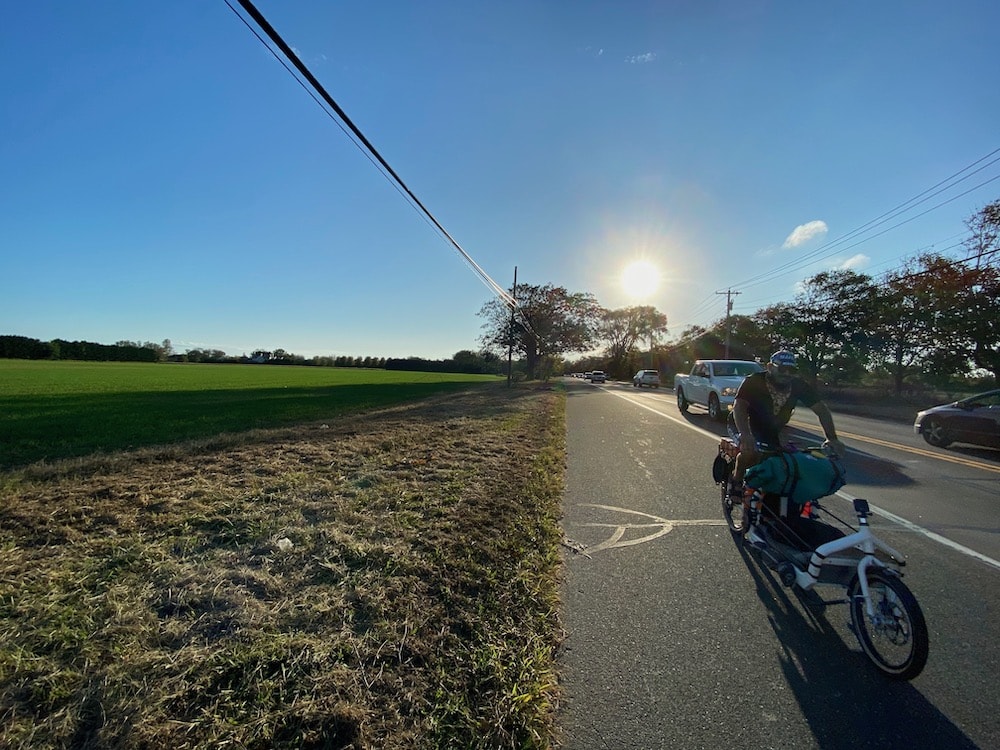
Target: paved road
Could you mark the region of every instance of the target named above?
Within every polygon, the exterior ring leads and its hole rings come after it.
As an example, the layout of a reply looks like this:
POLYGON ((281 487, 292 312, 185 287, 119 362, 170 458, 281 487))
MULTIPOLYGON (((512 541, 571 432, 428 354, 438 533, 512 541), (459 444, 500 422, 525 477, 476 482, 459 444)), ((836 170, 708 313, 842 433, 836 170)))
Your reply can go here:
MULTIPOLYGON (((850 493, 864 495, 903 523, 875 519, 877 532, 909 555, 907 581, 925 609, 931 636, 931 656, 924 674, 911 683, 893 683, 881 678, 867 662, 846 625, 846 607, 805 604, 743 553, 722 523, 709 469, 721 429, 699 413, 680 416, 668 391, 640 391, 614 383, 604 387, 569 380, 567 412, 568 470, 563 525, 567 545, 563 603, 567 638, 561 658, 564 698, 560 719, 566 747, 580 750, 678 748, 1000 748, 997 677, 1000 673, 1000 565, 990 561, 998 525, 988 514, 1000 501, 1000 464, 996 458, 961 455, 988 468, 948 462, 901 450, 920 446, 910 437, 890 434, 884 441, 901 445, 899 449, 846 437, 853 450, 847 461, 850 493), (936 532, 918 523, 933 511, 936 532), (940 541, 949 535, 962 537, 951 547, 940 541)), ((878 432, 876 425, 842 419, 841 429, 854 435, 878 432)))

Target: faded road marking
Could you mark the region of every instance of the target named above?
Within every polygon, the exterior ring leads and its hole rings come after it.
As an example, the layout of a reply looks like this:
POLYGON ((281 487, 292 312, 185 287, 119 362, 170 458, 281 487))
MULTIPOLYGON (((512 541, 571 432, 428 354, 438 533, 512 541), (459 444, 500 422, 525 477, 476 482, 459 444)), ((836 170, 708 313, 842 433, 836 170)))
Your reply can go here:
POLYGON ((587 554, 602 550, 636 545, 651 541, 668 533, 678 526, 723 526, 727 523, 721 519, 691 520, 669 520, 644 512, 613 506, 597 504, 582 504, 588 507, 599 508, 620 513, 631 514, 647 518, 651 521, 647 523, 586 523, 581 525, 589 527, 614 529, 612 535, 605 541, 593 546, 585 547, 587 554), (639 538, 623 539, 629 530, 653 531, 639 538))

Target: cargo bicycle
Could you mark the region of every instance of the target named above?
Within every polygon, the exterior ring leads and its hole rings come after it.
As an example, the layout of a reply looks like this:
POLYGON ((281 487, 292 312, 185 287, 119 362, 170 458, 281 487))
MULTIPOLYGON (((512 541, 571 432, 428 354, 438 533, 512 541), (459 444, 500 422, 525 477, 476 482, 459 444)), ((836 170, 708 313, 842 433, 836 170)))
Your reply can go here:
POLYGON ((739 543, 749 545, 784 585, 810 592, 818 585, 842 587, 846 596, 823 604, 849 604, 850 626, 866 656, 881 673, 894 680, 911 680, 921 673, 929 655, 929 636, 924 616, 915 596, 902 580, 903 555, 876 536, 869 523, 872 512, 866 499, 853 499, 853 507, 857 520, 856 528, 836 516, 815 497, 800 505, 793 501, 797 471, 803 474, 812 462, 836 461, 821 445, 802 448, 759 445, 763 461, 746 471, 742 494, 734 497, 729 487, 739 449, 737 439, 723 437, 713 467, 713 478, 721 487, 722 511, 728 526, 739 543))

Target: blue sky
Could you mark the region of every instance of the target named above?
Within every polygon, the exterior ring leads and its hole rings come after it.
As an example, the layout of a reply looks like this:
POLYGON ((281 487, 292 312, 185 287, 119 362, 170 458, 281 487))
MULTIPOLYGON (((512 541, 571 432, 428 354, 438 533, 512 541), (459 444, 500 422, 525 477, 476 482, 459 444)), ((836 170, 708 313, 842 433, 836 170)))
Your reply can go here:
MULTIPOLYGON (((592 293, 607 308, 650 303, 667 314, 671 336, 725 315, 724 289, 736 290, 734 313, 747 313, 794 296, 797 283, 823 269, 847 266, 878 275, 925 248, 956 253, 968 217, 1000 194, 1000 52, 996 51, 1000 4, 992 0, 845 2, 722 0, 635 2, 258 0, 259 9, 441 224, 496 282, 550 283, 592 293), (861 234, 851 234, 976 162, 980 172, 861 234), (631 297, 619 283, 623 269, 636 259, 653 263, 656 290, 631 297)), ((233 354, 280 347, 296 354, 448 357, 460 349, 477 349, 483 319, 476 314, 491 294, 455 251, 368 160, 221 0, 33 2, 8 6, 0 33, 0 334, 98 341, 171 339, 175 349, 214 348, 233 354)))

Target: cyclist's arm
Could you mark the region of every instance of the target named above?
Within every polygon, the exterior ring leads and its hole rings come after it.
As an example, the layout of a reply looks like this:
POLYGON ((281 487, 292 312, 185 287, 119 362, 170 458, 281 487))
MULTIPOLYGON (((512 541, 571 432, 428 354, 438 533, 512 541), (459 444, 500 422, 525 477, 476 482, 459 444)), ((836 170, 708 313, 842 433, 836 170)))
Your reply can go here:
POLYGON ((822 427, 827 440, 836 454, 840 455, 844 454, 845 448, 839 439, 838 439, 832 415, 825 403, 821 401, 816 401, 811 408, 817 416, 822 427))
POLYGON ((756 452, 756 443, 750 428, 749 419, 749 402, 745 399, 737 396, 733 405, 733 418, 740 435, 740 449, 752 454, 756 452))

